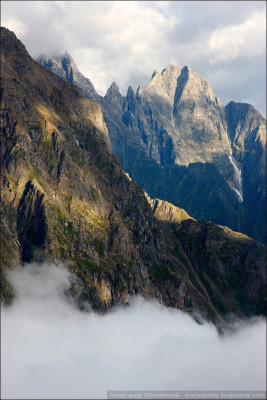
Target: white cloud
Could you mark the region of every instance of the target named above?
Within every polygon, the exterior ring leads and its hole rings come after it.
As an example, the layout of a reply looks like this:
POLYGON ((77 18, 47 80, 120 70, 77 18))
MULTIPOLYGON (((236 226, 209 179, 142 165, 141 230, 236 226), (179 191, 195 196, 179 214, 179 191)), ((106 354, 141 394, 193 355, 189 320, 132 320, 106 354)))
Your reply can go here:
POLYGON ((16 34, 22 38, 28 30, 28 27, 20 20, 16 18, 7 16, 3 16, 5 17, 1 18, 1 26, 3 26, 14 32, 16 32, 16 34))
POLYGON ((233 25, 217 29, 212 33, 208 41, 208 52, 210 52, 210 62, 215 63, 232 60, 238 57, 248 58, 252 58, 260 55, 264 55, 266 51, 266 15, 264 11, 260 13, 255 13, 244 22, 237 25, 233 25))
POLYGON ((15 32, 23 42, 31 55, 36 56, 40 53, 54 52, 66 49, 70 52, 81 72, 91 80, 99 94, 104 94, 112 82, 116 81, 124 95, 131 84, 135 89, 138 85, 144 86, 148 83, 154 69, 161 70, 171 62, 181 67, 188 65, 205 77, 213 77, 211 84, 217 95, 226 102, 233 100, 252 103, 265 115, 266 94, 262 89, 266 84, 265 72, 266 68, 265 47, 266 3, 259 1, 206 2, 170 1, 100 1, 25 1, 14 2, 2 1, 2 15, 3 21, 14 19, 17 25, 13 24, 15 32), (216 76, 221 76, 227 68, 226 82, 232 81, 234 85, 228 85, 227 94, 220 81, 216 81, 216 76), (20 23, 27 29, 24 33, 17 27, 20 23), (235 85, 237 75, 242 85, 235 85), (244 62, 240 70, 240 59, 244 62), (253 80, 248 82, 248 77, 253 80))
POLYGON ((94 313, 81 313, 62 295, 69 285, 70 273, 60 267, 33 264, 9 273, 8 278, 17 291, 17 301, 8 308, 2 307, 1 342, 1 360, 2 394, 3 398, 52 398, 105 398, 108 390, 265 390, 265 373, 266 323, 263 318, 244 323, 237 323, 232 333, 220 338, 215 328, 209 324, 199 325, 189 316, 177 310, 168 309, 155 302, 149 302, 139 298, 133 299, 131 306, 125 308, 117 307, 103 317, 94 313))
POLYGON ((162 54, 157 50, 166 47, 166 35, 172 31, 177 21, 168 11, 167 2, 164 7, 158 4, 155 6, 149 2, 73 2, 69 2, 23 2, 25 7, 22 11, 21 6, 15 7, 4 2, 3 12, 7 15, 14 15, 27 23, 29 30, 28 35, 23 39, 31 55, 36 56, 42 52, 57 51, 60 46, 64 46, 73 56, 82 72, 91 79, 100 94, 104 94, 113 80, 117 80, 125 91, 132 74, 142 75, 148 70, 152 73, 155 64, 165 67, 161 60, 162 54))
POLYGON ((147 2, 102 2, 93 5, 90 13, 87 12, 88 4, 83 5, 76 3, 70 5, 72 18, 68 25, 72 24, 73 12, 79 22, 78 30, 71 29, 76 39, 72 38, 72 48, 70 49, 82 72, 92 80, 98 92, 103 95, 113 80, 117 81, 124 92, 130 83, 132 76, 144 74, 148 70, 153 71, 155 63, 160 64, 162 55, 157 49, 164 47, 168 33, 172 31, 175 21, 174 17, 153 7, 147 2), (82 12, 83 18, 79 18, 82 12))

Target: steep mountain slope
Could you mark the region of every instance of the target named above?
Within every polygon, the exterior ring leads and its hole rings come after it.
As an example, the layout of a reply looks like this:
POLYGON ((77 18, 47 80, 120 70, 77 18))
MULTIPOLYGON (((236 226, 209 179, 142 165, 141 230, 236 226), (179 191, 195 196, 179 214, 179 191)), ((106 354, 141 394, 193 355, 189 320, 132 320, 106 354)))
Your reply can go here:
POLYGON ((244 202, 240 218, 240 230, 244 232, 247 228, 252 237, 260 237, 265 243, 266 239, 266 141, 266 122, 258 112, 249 104, 230 102, 226 107, 226 113, 229 129, 229 135, 233 150, 233 155, 237 161, 237 163, 240 167, 240 172, 242 179, 242 189, 244 202))
MULTIPOLYGON (((210 220, 247 234, 258 240, 266 242, 265 203, 265 186, 266 134, 265 121, 253 107, 245 104, 238 105, 244 110, 249 107, 250 111, 234 112, 232 103, 225 107, 212 90, 209 83, 189 67, 179 68, 169 64, 161 73, 154 71, 151 81, 144 89, 138 87, 136 93, 130 86, 126 96, 122 96, 115 82, 109 88, 105 97, 88 94, 92 84, 80 83, 79 78, 71 81, 80 87, 85 95, 101 104, 111 141, 113 153, 118 157, 124 170, 153 197, 163 198, 180 207, 185 208, 188 213, 199 220, 210 220), (258 204, 257 213, 252 213, 255 202, 258 204), (242 140, 242 155, 237 150, 237 143, 239 148, 242 140), (255 135, 257 130, 261 132, 259 141, 255 135), (235 131, 244 130, 241 135, 235 131)), ((58 69, 53 68, 53 60, 61 60, 61 75, 68 79, 67 74, 63 72, 66 64, 71 64, 74 71, 77 67, 69 55, 50 57, 43 57, 38 60, 58 74, 58 69)))
MULTIPOLYGON (((185 212, 163 202, 148 200, 142 189, 130 180, 121 168, 117 159, 111 154, 108 134, 99 105, 85 98, 79 89, 32 60, 21 43, 11 31, 1 27, 1 64, 2 68, 1 95, 1 216, 1 267, 5 269, 19 262, 46 261, 60 262, 64 261, 75 277, 71 291, 82 308, 90 301, 94 308, 104 310, 117 303, 127 303, 131 294, 139 293, 147 298, 155 298, 167 305, 191 312, 198 312, 210 320, 221 322, 229 312, 239 316, 264 313, 265 309, 265 246, 247 237, 211 223, 200 223, 191 219, 185 212)), ((4 279, 1 294, 6 299, 10 298, 10 288, 4 279)))

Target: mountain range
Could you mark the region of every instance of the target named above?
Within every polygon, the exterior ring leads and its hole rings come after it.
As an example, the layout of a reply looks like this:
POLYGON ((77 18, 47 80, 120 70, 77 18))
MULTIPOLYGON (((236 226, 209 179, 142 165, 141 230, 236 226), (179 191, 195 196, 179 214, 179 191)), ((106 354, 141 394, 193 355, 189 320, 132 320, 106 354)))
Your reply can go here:
MULTIPOLYGON (((255 158, 254 169, 261 165, 263 158, 261 125, 264 121, 251 106, 230 104, 225 110, 206 82, 190 69, 170 66, 161 74, 154 72, 151 83, 143 91, 139 88, 136 93, 130 87, 126 97, 121 96, 116 85, 112 85, 104 98, 98 96, 89 80, 82 76, 66 53, 60 60, 42 59, 43 66, 31 58, 24 46, 10 30, 1 27, 1 273, 1 296, 5 302, 11 301, 14 294, 5 276, 5 269, 31 262, 65 263, 74 276, 69 295, 73 296, 80 308, 87 308, 89 303, 97 310, 104 311, 116 304, 128 304, 131 295, 139 294, 148 299, 154 298, 170 307, 174 307, 223 325, 231 314, 241 318, 266 313, 266 287, 265 246, 243 234, 210 222, 198 222, 195 216, 163 199, 154 198, 152 191, 161 190, 173 180, 178 190, 180 180, 189 193, 200 198, 202 174, 206 173, 204 185, 211 195, 226 188, 223 197, 233 208, 246 202, 245 170, 255 158), (155 188, 146 192, 136 183, 138 175, 146 182, 155 188), (240 126, 240 117, 253 114, 259 117, 247 119, 240 126), (199 139, 199 146, 195 141, 195 135, 200 135, 201 128, 205 137, 199 139), (231 119, 231 142, 227 130, 231 119), (199 93, 205 89, 205 103, 199 93), (242 164, 241 185, 238 172, 242 164), (176 138, 178 126, 181 135, 176 138), (210 111, 210 119, 205 118, 210 111)), ((253 179, 254 188, 261 188, 255 195, 262 199, 262 169, 253 179)), ((256 211, 261 215, 260 202, 256 211)))
POLYGON ((161 73, 154 71, 151 80, 144 89, 139 86, 135 92, 131 86, 123 97, 114 81, 104 97, 98 95, 91 81, 80 73, 71 56, 65 52, 54 56, 41 56, 36 60, 60 76, 80 87, 86 97, 101 104, 105 122, 108 128, 113 153, 118 157, 123 168, 150 196, 160 198, 184 209, 196 219, 224 225, 248 235, 259 241, 266 242, 266 121, 250 104, 232 102, 225 107, 218 97, 213 92, 209 83, 189 67, 180 68, 169 64, 161 73))

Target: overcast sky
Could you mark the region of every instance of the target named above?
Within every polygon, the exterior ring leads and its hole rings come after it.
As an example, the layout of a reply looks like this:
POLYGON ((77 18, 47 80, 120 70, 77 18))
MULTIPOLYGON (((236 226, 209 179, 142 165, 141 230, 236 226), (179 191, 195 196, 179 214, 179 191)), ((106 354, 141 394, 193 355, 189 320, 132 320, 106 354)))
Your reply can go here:
POLYGON ((129 84, 136 88, 139 84, 143 87, 148 83, 154 70, 161 70, 171 63, 181 67, 188 65, 207 79, 211 84, 214 91, 225 104, 231 100, 252 103, 265 117, 266 111, 266 7, 265 1, 195 1, 147 1, 108 2, 64 1, 2 1, 1 8, 2 14, 1 23, 15 32, 33 57, 43 53, 67 50, 73 57, 80 71, 92 81, 98 93, 103 95, 112 82, 116 81, 124 95, 129 84))
POLYGON ((32 264, 22 268, 8 272, 8 279, 17 294, 16 301, 9 307, 1 307, 1 370, 2 396, 6 399, 105 399, 107 390, 239 390, 266 390, 266 319, 258 318, 244 322, 235 322, 233 333, 220 337, 213 325, 206 323, 199 325, 189 315, 174 309, 169 309, 154 301, 149 302, 137 297, 126 310, 122 307, 114 308, 104 316, 92 312, 86 313, 75 309, 64 296, 64 290, 69 287, 70 274, 64 269, 54 266, 32 264))

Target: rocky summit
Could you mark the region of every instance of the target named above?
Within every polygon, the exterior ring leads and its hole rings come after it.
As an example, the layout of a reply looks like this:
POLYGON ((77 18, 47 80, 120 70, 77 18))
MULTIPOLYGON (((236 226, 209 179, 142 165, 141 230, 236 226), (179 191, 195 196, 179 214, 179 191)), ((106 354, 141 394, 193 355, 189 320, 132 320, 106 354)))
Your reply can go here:
POLYGON ((50 57, 44 55, 39 58, 38 61, 47 68, 52 70, 58 75, 70 82, 75 84, 80 87, 84 87, 84 94, 88 97, 96 99, 99 98, 91 81, 82 74, 78 69, 72 58, 68 52, 65 51, 61 54, 56 54, 50 57))
POLYGON ((266 121, 251 105, 231 102, 225 107, 212 90, 210 84, 196 72, 189 67, 180 68, 169 64, 162 72, 154 71, 151 80, 145 88, 138 87, 135 92, 130 86, 126 96, 122 96, 116 83, 112 84, 104 97, 92 93, 91 84, 79 78, 70 80, 64 69, 67 62, 66 58, 71 60, 73 71, 78 70, 70 56, 63 55, 48 59, 40 58, 38 61, 81 88, 85 96, 101 104, 105 121, 108 128, 113 152, 119 159, 123 169, 129 173, 133 180, 143 187, 150 196, 160 198, 186 210, 190 215, 199 220, 209 220, 246 234, 265 243, 266 240, 266 121), (59 58, 61 65, 60 73, 53 65, 59 58))
MULTIPOLYGON (((104 112, 107 119, 105 124, 100 105, 86 98, 79 88, 36 62, 30 57, 22 43, 7 29, 1 27, 1 172, 1 296, 6 301, 12 301, 12 290, 5 278, 5 269, 35 261, 64 263, 73 274, 73 283, 68 295, 74 296, 80 308, 86 308, 89 303, 97 310, 106 310, 115 304, 128 304, 131 294, 139 294, 149 299, 155 298, 165 305, 203 316, 208 319, 222 325, 229 315, 235 315, 241 318, 251 315, 263 314, 266 309, 266 295, 265 246, 247 236, 209 222, 198 222, 183 210, 165 201, 152 199, 128 177, 111 151, 109 128, 121 130, 117 137, 127 137, 126 125, 134 129, 140 111, 139 106, 143 96, 140 89, 136 95, 130 88, 126 99, 120 96, 117 86, 113 84, 103 101, 117 106, 104 112), (122 122, 114 119, 118 112, 122 113, 122 122)), ((170 74, 162 74, 161 86, 167 90, 169 102, 179 103, 183 97, 178 98, 172 82, 179 73, 178 69, 169 66, 170 74)), ((156 138, 161 138, 163 148, 171 144, 174 162, 178 156, 172 138, 159 124, 156 138)), ((208 133, 215 141, 214 125, 222 108, 219 102, 214 108, 214 117, 208 133)), ((157 127, 153 112, 146 108, 143 123, 157 127)), ((221 137, 216 138, 222 149, 225 139, 225 128, 221 124, 221 137)), ((196 106, 201 118, 204 105, 200 101, 196 106)), ((238 118, 238 112, 228 114, 235 122, 238 118)), ((76 72, 68 70, 68 76, 75 80, 76 72)), ((124 140, 124 151, 132 151, 126 147, 128 138, 124 140)), ((233 130, 232 136, 234 141, 238 131, 233 130)), ((207 86, 207 96, 213 96, 207 86)), ((242 147, 241 137, 236 145, 242 147)), ((213 168, 213 164, 203 164, 207 167, 213 168)), ((157 151, 155 143, 155 164, 157 151)))

